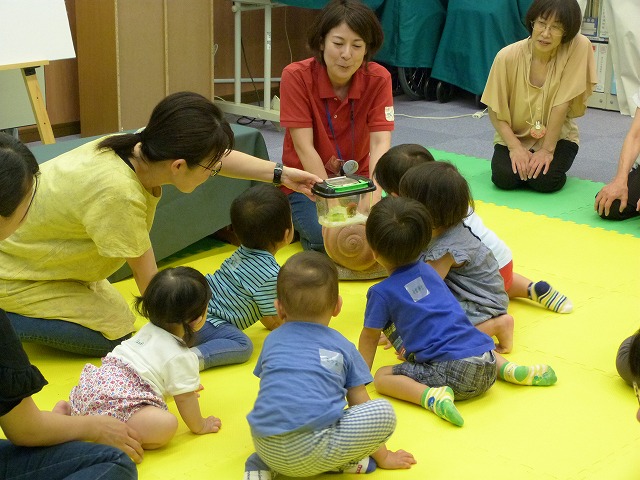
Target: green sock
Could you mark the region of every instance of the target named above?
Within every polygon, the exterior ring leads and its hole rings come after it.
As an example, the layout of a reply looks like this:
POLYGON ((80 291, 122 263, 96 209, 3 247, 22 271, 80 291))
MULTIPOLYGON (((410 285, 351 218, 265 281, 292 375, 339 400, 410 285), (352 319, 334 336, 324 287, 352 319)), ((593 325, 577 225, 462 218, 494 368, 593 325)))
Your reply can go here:
POLYGON ((539 281, 537 282, 531 282, 528 287, 528 295, 530 299, 542 305, 548 309, 558 313, 568 313, 572 312, 573 308, 572 302, 564 295, 558 291, 545 281, 539 281))
POLYGON ((511 362, 507 362, 500 368, 499 375, 501 379, 507 382, 521 385, 540 386, 549 386, 557 383, 557 378, 553 369, 549 365, 540 364, 529 366, 520 366, 511 362))
POLYGON ((423 393, 421 399, 421 405, 425 408, 432 411, 438 416, 458 426, 463 426, 464 421, 454 404, 454 394, 451 388, 447 386, 442 387, 437 387, 427 388, 423 393))

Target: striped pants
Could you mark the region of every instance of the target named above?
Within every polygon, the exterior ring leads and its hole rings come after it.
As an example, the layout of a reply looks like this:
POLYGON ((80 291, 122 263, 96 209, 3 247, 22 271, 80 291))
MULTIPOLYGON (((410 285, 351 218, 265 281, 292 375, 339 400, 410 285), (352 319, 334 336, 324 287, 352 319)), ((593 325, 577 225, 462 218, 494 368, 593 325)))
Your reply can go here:
POLYGON ((341 471, 375 452, 392 434, 396 425, 395 413, 390 403, 382 399, 376 399, 346 409, 342 418, 334 424, 321 430, 289 433, 253 439, 257 453, 271 471, 294 477, 305 477, 332 471, 341 471))

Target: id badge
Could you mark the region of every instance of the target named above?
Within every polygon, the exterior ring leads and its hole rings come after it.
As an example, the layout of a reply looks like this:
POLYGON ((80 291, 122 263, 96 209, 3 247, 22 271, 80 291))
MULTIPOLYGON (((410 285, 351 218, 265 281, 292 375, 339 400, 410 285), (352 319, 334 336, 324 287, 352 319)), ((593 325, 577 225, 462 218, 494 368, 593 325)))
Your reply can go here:
POLYGON ((325 169, 333 174, 342 176, 355 174, 359 168, 359 164, 354 160, 348 160, 344 161, 332 156, 325 164, 325 169))
POLYGON ((326 170, 331 173, 335 175, 340 175, 341 167, 341 161, 333 155, 324 165, 326 170))

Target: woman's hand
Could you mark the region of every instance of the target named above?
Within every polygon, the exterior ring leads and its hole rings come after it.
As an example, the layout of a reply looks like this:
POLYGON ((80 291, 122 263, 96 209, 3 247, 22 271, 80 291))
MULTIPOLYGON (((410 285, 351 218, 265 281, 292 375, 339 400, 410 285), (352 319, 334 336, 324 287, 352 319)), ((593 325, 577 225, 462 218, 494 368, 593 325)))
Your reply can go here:
POLYGON ((313 195, 311 189, 315 183, 321 183, 323 180, 315 174, 299 169, 287 167, 283 167, 283 171, 281 179, 282 184, 293 190, 304 194, 312 198, 313 195))
POLYGON ((529 163, 527 174, 527 179, 536 179, 541 172, 545 176, 549 169, 551 163, 553 159, 553 153, 548 150, 544 148, 539 149, 539 150, 532 154, 529 163))
POLYGON ((141 463, 144 456, 144 452, 140 442, 139 434, 125 423, 110 416, 102 415, 100 416, 91 416, 89 417, 94 424, 92 429, 95 433, 94 442, 116 447, 125 453, 136 463, 141 463))
POLYGON ((144 455, 138 433, 125 423, 112 417, 106 416, 70 416, 70 412, 55 410, 54 412, 40 411, 31 397, 26 397, 19 404, 6 414, 0 417, 0 426, 7 439, 18 446, 31 447, 50 446, 76 440, 96 442, 118 448, 124 452, 136 463, 140 463, 144 455))
POLYGON ((621 212, 626 208, 628 199, 628 187, 626 178, 621 180, 615 180, 602 188, 595 198, 594 208, 601 216, 604 211, 605 216, 609 216, 610 208, 612 204, 616 199, 620 200, 620 207, 619 211, 621 212))
POLYGON ((527 180, 527 175, 529 167, 530 160, 532 155, 531 152, 526 149, 521 145, 517 147, 509 150, 513 173, 519 175, 520 179, 524 181, 527 180))

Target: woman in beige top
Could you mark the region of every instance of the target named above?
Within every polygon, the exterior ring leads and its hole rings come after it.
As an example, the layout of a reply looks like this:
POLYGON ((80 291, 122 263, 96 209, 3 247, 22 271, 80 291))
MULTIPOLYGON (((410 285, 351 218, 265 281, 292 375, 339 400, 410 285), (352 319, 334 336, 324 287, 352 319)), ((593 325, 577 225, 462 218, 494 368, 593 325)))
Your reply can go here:
POLYGON ((574 119, 585 114, 587 101, 597 80, 594 57, 590 41, 579 33, 582 17, 577 0, 534 0, 526 15, 526 26, 531 34, 529 38, 512 44, 502 49, 497 55, 492 66, 482 100, 488 106, 490 119, 496 130, 492 163, 492 181, 498 188, 509 189, 527 187, 540 192, 553 192, 562 188, 566 181, 566 175, 578 151, 579 135, 574 119))

